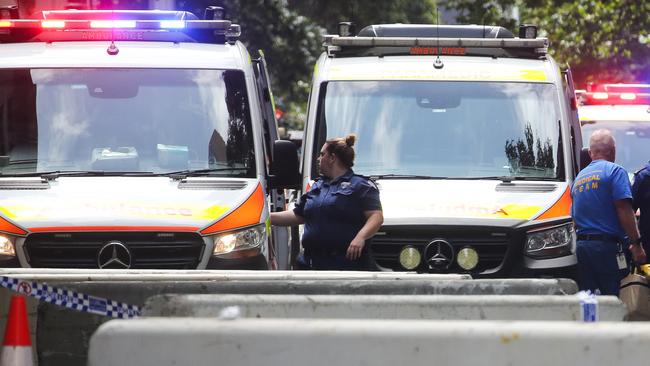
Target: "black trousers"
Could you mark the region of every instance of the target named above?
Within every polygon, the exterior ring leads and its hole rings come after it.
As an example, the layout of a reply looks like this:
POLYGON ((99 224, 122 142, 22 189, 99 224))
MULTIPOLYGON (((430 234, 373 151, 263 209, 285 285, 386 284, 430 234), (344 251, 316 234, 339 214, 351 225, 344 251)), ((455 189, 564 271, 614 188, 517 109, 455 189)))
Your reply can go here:
POLYGON ((379 269, 372 257, 369 250, 363 249, 361 257, 356 260, 350 260, 346 258, 346 251, 341 249, 305 249, 304 254, 299 257, 297 261, 297 269, 306 270, 328 270, 351 271, 378 271, 379 269))

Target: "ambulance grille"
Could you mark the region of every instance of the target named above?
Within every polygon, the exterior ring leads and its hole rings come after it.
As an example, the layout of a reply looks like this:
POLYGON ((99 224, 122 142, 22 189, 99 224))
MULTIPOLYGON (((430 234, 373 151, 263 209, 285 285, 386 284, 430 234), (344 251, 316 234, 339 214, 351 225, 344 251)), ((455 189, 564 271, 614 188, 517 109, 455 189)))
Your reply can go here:
POLYGON ((98 259, 99 252, 107 243, 117 241, 127 247, 131 254, 131 269, 196 269, 204 248, 204 243, 202 237, 196 233, 150 232, 99 232, 87 233, 73 232, 71 233, 34 233, 27 236, 25 243, 25 250, 30 266, 37 268, 99 268, 98 259))
POLYGON ((459 273, 466 272, 453 261, 448 269, 443 271, 433 271, 429 269, 424 255, 427 245, 435 238, 444 239, 452 245, 455 256, 463 247, 472 247, 478 252, 479 262, 476 268, 471 273, 480 273, 486 271, 492 271, 500 267, 506 257, 510 241, 510 235, 505 232, 466 230, 436 230, 416 232, 412 230, 396 231, 385 231, 385 234, 373 237, 371 247, 373 257, 379 266, 396 271, 406 271, 399 263, 399 254, 403 247, 412 246, 418 249, 422 257, 422 262, 416 271, 424 273, 430 272, 439 273, 459 273))

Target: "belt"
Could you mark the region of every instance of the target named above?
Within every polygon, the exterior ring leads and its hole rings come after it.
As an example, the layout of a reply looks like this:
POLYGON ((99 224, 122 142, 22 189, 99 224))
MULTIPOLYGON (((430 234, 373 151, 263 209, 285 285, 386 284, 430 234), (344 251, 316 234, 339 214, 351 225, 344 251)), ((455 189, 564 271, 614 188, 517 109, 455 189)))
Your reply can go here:
POLYGON ((613 235, 603 234, 578 234, 577 236, 577 240, 586 241, 605 241, 618 242, 616 243, 622 242, 622 239, 618 237, 613 235))

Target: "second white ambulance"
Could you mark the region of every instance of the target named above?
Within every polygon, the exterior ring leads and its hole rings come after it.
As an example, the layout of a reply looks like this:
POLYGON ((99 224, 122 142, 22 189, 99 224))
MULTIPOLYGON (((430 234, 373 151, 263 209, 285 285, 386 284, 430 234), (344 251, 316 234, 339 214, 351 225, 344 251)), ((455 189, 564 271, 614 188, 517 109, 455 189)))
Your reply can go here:
POLYGON ((466 272, 478 277, 508 277, 526 275, 567 275, 575 264, 575 234, 569 213, 570 203, 569 187, 578 169, 578 159, 582 143, 570 71, 559 66, 547 52, 549 40, 536 37, 536 27, 521 26, 519 38, 503 27, 481 26, 385 25, 368 26, 355 35, 347 33, 349 25, 344 23, 338 35, 325 37, 326 51, 316 63, 304 139, 303 168, 303 190, 308 190, 316 176, 318 151, 327 139, 357 133, 355 172, 372 178, 379 186, 385 221, 381 231, 370 241, 372 256, 380 267, 387 270, 412 270, 420 272, 466 272))

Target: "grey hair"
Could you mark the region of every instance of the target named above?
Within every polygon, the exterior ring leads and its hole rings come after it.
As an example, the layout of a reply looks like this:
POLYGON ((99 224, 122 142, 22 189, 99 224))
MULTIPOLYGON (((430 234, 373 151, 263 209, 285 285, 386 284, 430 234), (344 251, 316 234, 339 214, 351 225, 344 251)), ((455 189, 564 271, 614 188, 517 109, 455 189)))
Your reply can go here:
POLYGON ((612 154, 615 150, 615 140, 613 136, 609 130, 605 129, 598 129, 592 133, 589 142, 589 149, 592 154, 599 155, 608 155, 612 154))

